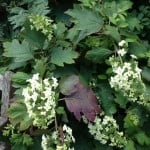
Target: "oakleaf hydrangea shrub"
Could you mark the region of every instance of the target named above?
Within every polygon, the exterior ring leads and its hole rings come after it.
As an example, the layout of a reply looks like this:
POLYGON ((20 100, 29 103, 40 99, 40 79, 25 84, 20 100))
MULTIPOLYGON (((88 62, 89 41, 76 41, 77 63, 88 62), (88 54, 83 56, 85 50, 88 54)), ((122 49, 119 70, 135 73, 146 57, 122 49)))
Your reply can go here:
POLYGON ((0 141, 8 143, 12 150, 16 150, 20 149, 27 150, 33 149, 44 150, 105 150, 109 149, 114 150, 143 150, 150 149, 150 131, 149 127, 150 121, 150 46, 148 37, 149 19, 149 1, 141 1, 137 3, 132 0, 79 0, 65 1, 55 0, 51 1, 45 0, 32 0, 8 1, 1 0, 0 5, 1 20, 0 21, 0 80, 0 90, 2 91, 0 103, 0 133, 0 141), (8 79, 4 77, 8 70, 12 72, 11 83, 9 88, 8 79))

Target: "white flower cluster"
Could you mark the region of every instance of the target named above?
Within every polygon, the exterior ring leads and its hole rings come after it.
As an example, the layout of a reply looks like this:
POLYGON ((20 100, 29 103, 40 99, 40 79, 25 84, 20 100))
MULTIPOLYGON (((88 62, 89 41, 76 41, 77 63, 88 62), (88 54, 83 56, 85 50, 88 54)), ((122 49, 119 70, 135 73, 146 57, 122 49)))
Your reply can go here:
POLYGON ((116 121, 113 117, 107 116, 106 115, 102 118, 100 118, 96 117, 94 121, 94 123, 90 123, 88 124, 89 132, 90 132, 92 136, 93 135, 96 140, 100 141, 100 143, 105 144, 107 143, 108 144, 111 146, 119 147, 120 148, 124 147, 124 145, 125 145, 127 141, 123 134, 123 132, 119 132, 119 127, 116 122, 116 121))
POLYGON ((127 52, 123 47, 122 49, 120 49, 117 51, 118 55, 122 56, 121 57, 125 55, 127 52))
POLYGON ((123 41, 120 41, 118 45, 120 45, 118 46, 122 48, 118 50, 117 53, 118 55, 122 57, 123 56, 127 53, 127 50, 124 48, 123 47, 127 46, 127 44, 125 40, 121 40, 123 41))
POLYGON ((121 47, 122 47, 127 44, 125 40, 121 40, 123 41, 120 41, 118 45, 121 47))
POLYGON ((127 44, 125 40, 122 40, 119 44, 118 43, 119 47, 125 47, 117 51, 118 57, 113 56, 109 58, 109 61, 112 67, 112 70, 114 74, 115 75, 110 78, 110 86, 116 90, 116 91, 121 93, 123 96, 127 97, 129 101, 136 102, 143 105, 147 105, 147 102, 145 102, 145 86, 141 78, 141 71, 142 71, 138 66, 137 60, 136 62, 137 57, 133 55, 130 55, 132 59, 128 62, 124 62, 122 58, 126 53, 127 52, 125 48, 126 47, 127 49, 127 44))
POLYGON ((29 86, 23 89, 22 95, 24 96, 24 101, 27 108, 27 111, 29 115, 29 117, 33 119, 33 125, 34 125, 40 128, 44 128, 44 129, 48 127, 48 125, 54 121, 55 114, 56 100, 56 95, 55 90, 57 87, 58 86, 57 79, 53 77, 52 78, 51 80, 47 79, 42 80, 41 78, 40 80, 39 74, 34 74, 32 78, 26 81, 29 82, 29 86))
POLYGON ((131 82, 129 85, 128 81, 132 82, 131 81, 131 79, 136 79, 141 80, 141 69, 139 69, 136 62, 135 63, 134 61, 135 65, 134 67, 131 63, 127 62, 125 62, 122 64, 116 61, 117 60, 113 57, 110 57, 109 61, 110 61, 112 68, 112 70, 115 75, 116 76, 111 77, 110 83, 111 87, 116 89, 116 90, 120 89, 122 90, 127 89, 124 91, 129 90, 130 90, 130 88, 131 82), (130 77, 130 81, 129 79, 130 77))
POLYGON ((74 150, 74 148, 70 148, 70 145, 75 142, 75 140, 72 134, 72 129, 66 125, 64 125, 63 128, 63 142, 61 138, 62 138, 58 131, 54 131, 51 136, 49 135, 43 135, 42 138, 41 147, 42 145, 43 150, 48 150, 52 147, 51 145, 55 144, 56 146, 56 150, 74 150))
POLYGON ((48 150, 48 145, 50 138, 50 136, 46 135, 42 135, 42 139, 41 146, 43 150, 48 150))
POLYGON ((63 128, 64 136, 64 142, 68 142, 72 141, 74 144, 75 140, 74 137, 72 135, 72 129, 66 125, 64 124, 63 128))
POLYGON ((52 20, 47 18, 47 17, 39 15, 32 15, 29 17, 29 21, 33 24, 29 26, 32 28, 30 29, 36 29, 37 31, 41 31, 46 37, 47 35, 48 40, 51 40, 52 39, 52 35, 55 28, 56 30, 56 25, 51 23, 54 21, 52 20))

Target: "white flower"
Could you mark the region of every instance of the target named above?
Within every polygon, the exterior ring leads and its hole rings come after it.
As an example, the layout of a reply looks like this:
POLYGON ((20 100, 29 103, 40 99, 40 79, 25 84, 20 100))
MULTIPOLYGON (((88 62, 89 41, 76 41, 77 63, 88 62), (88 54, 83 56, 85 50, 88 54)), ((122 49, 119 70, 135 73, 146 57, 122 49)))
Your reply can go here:
POLYGON ((46 112, 44 111, 42 111, 41 114, 42 116, 46 116, 46 112))
POLYGON ((45 91, 43 91, 45 98, 52 98, 52 87, 50 86, 51 87, 46 87, 45 91))
POLYGON ((133 59, 137 59, 137 56, 136 56, 132 54, 130 55, 133 59))
POLYGON ((48 146, 47 148, 49 137, 45 135, 42 135, 42 139, 41 146, 43 150, 48 150, 48 146))
POLYGON ((127 52, 123 47, 121 50, 120 48, 117 52, 120 56, 124 56, 127 52))
POLYGON ((34 100, 32 101, 36 101, 38 96, 38 93, 34 91, 32 95, 31 94, 31 98, 34 100))
POLYGON ((56 78, 52 77, 53 83, 53 87, 56 88, 58 86, 58 82, 56 78))
POLYGON ((33 92, 34 90, 41 87, 41 85, 38 80, 38 76, 40 75, 36 74, 34 75, 33 75, 32 79, 28 79, 27 82, 28 82, 32 85, 31 86, 33 92))
POLYGON ((48 80, 47 78, 43 80, 43 82, 45 85, 46 86, 50 86, 49 79, 48 80))
POLYGON ((124 68, 121 68, 120 66, 117 68, 113 69, 114 72, 119 75, 122 75, 124 71, 124 68))
POLYGON ((74 143, 75 141, 75 140, 73 136, 72 135, 72 129, 65 124, 64 123, 63 130, 63 131, 67 133, 68 137, 68 140, 66 137, 66 141, 70 140, 71 139, 74 143))
POLYGON ((58 136, 58 131, 54 131, 52 134, 52 139, 55 140, 57 139, 59 135, 58 136))
POLYGON ((26 99, 30 99, 31 97, 29 93, 29 88, 24 88, 22 94, 25 98, 26 99))
POLYGON ((35 74, 34 74, 32 78, 32 80, 39 80, 39 73, 35 74))
POLYGON ((125 42, 127 41, 124 40, 120 41, 118 45, 121 47, 122 47, 127 43, 125 42))

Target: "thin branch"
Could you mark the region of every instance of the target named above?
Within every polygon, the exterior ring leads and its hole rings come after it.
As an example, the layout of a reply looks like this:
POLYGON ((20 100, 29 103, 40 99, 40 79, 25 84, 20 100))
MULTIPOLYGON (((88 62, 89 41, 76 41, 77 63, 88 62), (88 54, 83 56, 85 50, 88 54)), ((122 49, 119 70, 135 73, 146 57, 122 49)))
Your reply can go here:
POLYGON ((55 129, 57 132, 58 128, 58 127, 56 115, 55 116, 55 129))

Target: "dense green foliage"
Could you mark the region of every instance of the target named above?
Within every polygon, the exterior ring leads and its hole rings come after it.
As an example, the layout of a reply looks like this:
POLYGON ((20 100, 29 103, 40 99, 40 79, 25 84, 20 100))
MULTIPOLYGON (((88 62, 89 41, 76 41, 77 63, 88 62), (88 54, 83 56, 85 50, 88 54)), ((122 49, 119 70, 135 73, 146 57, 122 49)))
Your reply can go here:
POLYGON ((13 71, 12 80, 12 85, 11 95, 14 100, 10 105, 5 115, 9 118, 7 122, 4 126, 0 128, 0 141, 4 141, 13 150, 72 150, 112 150, 120 149, 129 150, 150 150, 150 130, 149 126, 150 122, 150 45, 149 41, 150 37, 149 33, 150 29, 150 1, 116 0, 33 0, 4 0, 0 0, 0 74, 2 75, 9 71, 13 71))

